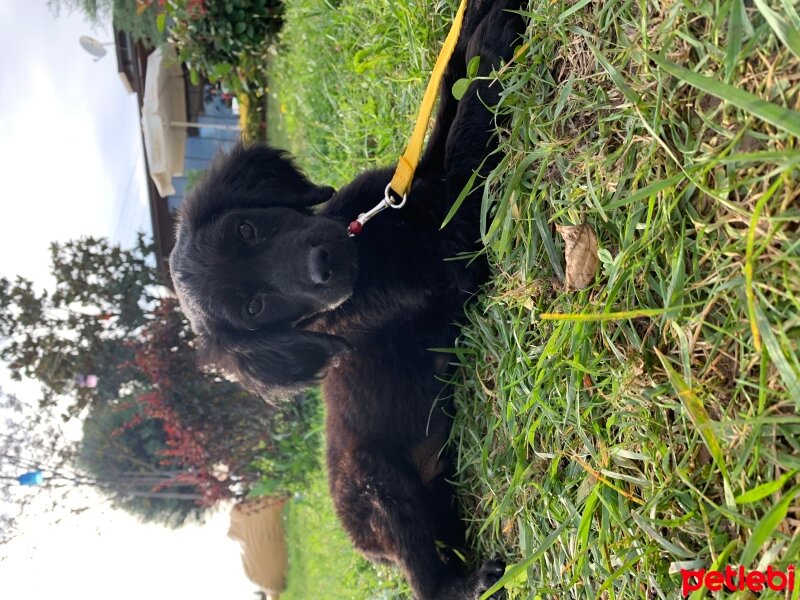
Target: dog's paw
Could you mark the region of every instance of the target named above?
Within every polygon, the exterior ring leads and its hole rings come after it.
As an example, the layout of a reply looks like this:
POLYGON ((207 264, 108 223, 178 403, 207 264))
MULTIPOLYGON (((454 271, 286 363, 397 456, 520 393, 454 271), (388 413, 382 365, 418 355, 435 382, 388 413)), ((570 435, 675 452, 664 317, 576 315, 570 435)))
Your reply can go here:
MULTIPOLYGON (((436 600, 479 600, 484 593, 496 583, 504 575, 505 566, 503 562, 495 559, 486 561, 478 570, 464 577, 457 577, 452 579, 440 589, 435 596, 436 600)), ((506 598, 505 591, 501 589, 489 597, 493 600, 502 600, 506 598)))
MULTIPOLYGON (((477 600, 502 577, 505 571, 505 563, 498 559, 493 559, 485 562, 475 574, 475 594, 474 598, 477 600)), ((489 597, 493 600, 502 600, 507 596, 502 588, 489 597)))

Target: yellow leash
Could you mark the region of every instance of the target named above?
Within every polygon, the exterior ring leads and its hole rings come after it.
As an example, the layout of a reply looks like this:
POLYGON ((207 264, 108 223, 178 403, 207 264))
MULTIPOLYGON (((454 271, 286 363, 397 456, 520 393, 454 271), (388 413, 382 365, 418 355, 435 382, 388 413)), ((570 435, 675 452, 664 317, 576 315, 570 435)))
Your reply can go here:
POLYGON ((445 70, 453 53, 459 38, 468 0, 462 0, 450 30, 438 57, 429 80, 409 143, 404 153, 400 158, 394 176, 386 189, 384 199, 370 211, 361 214, 348 228, 348 232, 351 237, 360 233, 367 221, 387 208, 402 208, 405 204, 410 187, 423 150, 424 140, 433 108, 445 70), (402 200, 398 202, 391 197, 390 191, 394 191, 402 200))
POLYGON ((392 190, 401 198, 408 193, 423 149, 424 138, 445 69, 453 53, 459 37, 467 2, 467 0, 462 0, 450 30, 435 64, 430 80, 426 89, 414 129, 408 145, 400 160, 390 185, 392 190))

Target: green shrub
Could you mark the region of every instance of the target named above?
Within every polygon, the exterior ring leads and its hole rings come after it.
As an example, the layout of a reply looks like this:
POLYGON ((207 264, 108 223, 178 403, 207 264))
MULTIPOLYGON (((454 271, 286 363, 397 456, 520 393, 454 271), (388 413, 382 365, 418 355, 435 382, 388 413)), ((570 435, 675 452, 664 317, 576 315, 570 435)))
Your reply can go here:
POLYGON ((308 487, 310 474, 320 470, 320 453, 323 423, 322 404, 318 390, 313 390, 286 404, 281 411, 274 415, 271 438, 264 442, 258 458, 252 463, 252 467, 261 473, 261 481, 251 490, 250 495, 254 496, 301 492, 308 487))
POLYGON ((220 82, 227 90, 238 92, 261 91, 267 87, 266 66, 269 46, 282 25, 283 2, 279 0, 179 0, 165 4, 165 17, 161 21, 161 28, 169 28, 169 39, 177 46, 180 60, 188 66, 194 84, 202 76, 214 83, 220 82))

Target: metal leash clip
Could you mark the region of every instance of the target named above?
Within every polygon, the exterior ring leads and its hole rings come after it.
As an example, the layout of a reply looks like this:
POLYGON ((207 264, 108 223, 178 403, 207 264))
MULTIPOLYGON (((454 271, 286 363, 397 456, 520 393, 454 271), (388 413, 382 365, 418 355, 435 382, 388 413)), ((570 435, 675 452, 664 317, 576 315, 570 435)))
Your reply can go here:
POLYGON ((401 201, 395 201, 390 192, 391 187, 391 183, 386 186, 384 198, 374 207, 368 211, 360 214, 356 220, 350 223, 348 230, 348 237, 355 237, 361 233, 365 224, 374 217, 388 208, 396 209, 400 209, 405 206, 407 199, 407 193, 403 197, 401 201))

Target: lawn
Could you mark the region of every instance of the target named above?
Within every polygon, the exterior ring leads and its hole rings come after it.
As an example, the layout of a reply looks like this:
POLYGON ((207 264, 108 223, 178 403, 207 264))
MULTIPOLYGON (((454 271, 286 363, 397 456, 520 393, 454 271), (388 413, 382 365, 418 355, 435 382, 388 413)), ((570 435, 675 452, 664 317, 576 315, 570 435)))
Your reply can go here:
MULTIPOLYGON (((504 160, 483 185, 483 236, 495 277, 471 309, 459 346, 458 414, 451 442, 459 456, 457 486, 478 556, 503 555, 511 566, 505 577, 511 598, 677 598, 680 590, 680 569, 743 564, 748 568, 785 567, 800 558, 800 221, 800 18, 791 0, 652 0, 595 2, 531 1, 529 23, 517 60, 498 76, 509 125, 500 132, 504 160), (585 223, 597 233, 599 266, 591 286, 579 292, 564 287, 564 245, 555 227, 585 223)), ((393 162, 404 147, 428 73, 455 8, 455 1, 373 0, 287 0, 286 26, 271 80, 290 147, 313 179, 337 186, 364 168, 393 162)), ((315 578, 332 581, 346 570, 327 559, 309 559, 315 578)), ((320 526, 334 515, 319 511, 320 526)))
POLYGON ((389 600, 408 597, 408 587, 387 567, 379 567, 370 563, 354 550, 350 541, 336 519, 324 472, 320 471, 315 473, 308 490, 288 504, 285 513, 285 521, 289 553, 288 590, 280 596, 284 600, 334 599, 341 600, 389 600))

